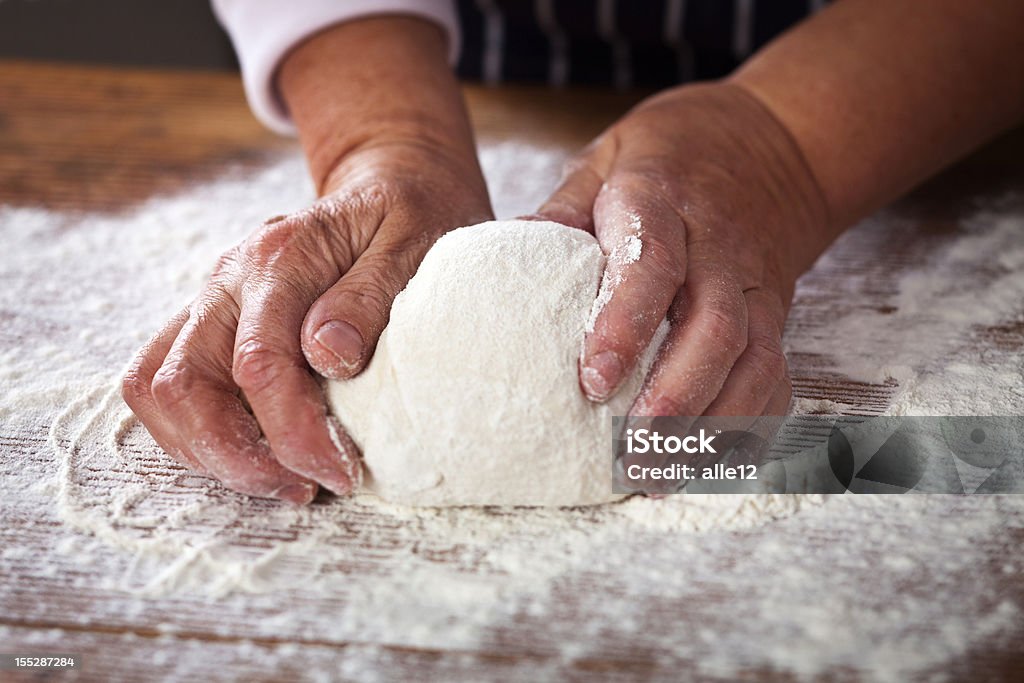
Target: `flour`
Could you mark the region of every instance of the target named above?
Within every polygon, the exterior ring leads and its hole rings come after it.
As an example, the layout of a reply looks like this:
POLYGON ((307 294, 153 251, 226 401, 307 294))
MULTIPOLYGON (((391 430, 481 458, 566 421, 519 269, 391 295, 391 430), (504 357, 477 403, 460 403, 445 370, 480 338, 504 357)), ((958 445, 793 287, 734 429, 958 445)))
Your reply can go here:
MULTIPOLYGON (((763 670, 816 679, 838 669, 876 680, 958 677, 949 666, 969 652, 1021 640, 1022 596, 1000 586, 1019 585, 1022 568, 1014 542, 1024 528, 1024 507, 1018 497, 676 496, 658 500, 638 498, 586 509, 408 509, 367 496, 322 500, 307 508, 244 498, 185 470, 163 455, 118 398, 117 376, 142 342, 198 291, 218 255, 271 215, 298 210, 313 196, 301 158, 291 156, 263 170, 241 172, 181 196, 156 199, 122 215, 74 215, 27 208, 0 208, 6 251, 0 262, 0 419, 4 426, 0 479, 0 570, 19 579, 0 583, 0 604, 41 623, 110 624, 165 633, 151 640, 152 666, 173 651, 168 678, 186 679, 223 661, 257 661, 265 673, 295 656, 278 643, 205 651, 189 633, 240 634, 257 642, 346 643, 343 673, 359 678, 397 656, 385 646, 469 651, 484 648, 539 652, 517 676, 549 679, 574 663, 613 657, 653 661, 661 670, 732 679, 763 670), (81 598, 80 610, 37 591, 56 586, 81 598)), ((1022 319, 1022 203, 1013 199, 981 208, 921 264, 904 266, 889 298, 895 313, 852 308, 828 328, 791 330, 787 340, 798 373, 805 355, 831 356, 839 371, 892 389, 891 413, 966 411, 1021 414, 1020 351, 1009 342, 972 353, 971 336, 1009 330, 1022 319), (977 259, 990 259, 986 277, 955 279, 977 259)), ((506 144, 483 148, 483 162, 502 217, 530 212, 557 180, 563 154, 506 144)), ((888 231, 885 215, 847 234, 818 268, 886 252, 870 246, 888 231)), ((0 639, 44 647, 90 637, 72 630, 30 630, 3 626, 0 639)), ((795 405, 810 412, 842 412, 854 406, 805 395, 795 405)), ((640 234, 622 251, 627 258, 643 247, 640 234)), ((812 276, 801 285, 797 302, 818 285, 812 276)))
MULTIPOLYGON (((962 232, 953 243, 926 256, 924 261, 901 276, 885 307, 853 309, 826 330, 832 339, 841 340, 841 351, 832 355, 835 367, 850 379, 873 383, 898 382, 898 388, 887 412, 894 415, 1019 415, 1024 407, 1024 358, 1020 346, 984 343, 984 337, 997 336, 1001 328, 1012 330, 1024 326, 1024 217, 1024 201, 1018 196, 1009 196, 979 210, 962 223, 962 232)), ((899 219, 884 214, 865 225, 874 240, 910 226, 901 226, 899 219)), ((818 337, 787 338, 787 352, 821 352, 829 347, 818 337)), ((822 258, 824 267, 832 266, 841 250, 835 250, 822 258)), ((850 233, 842 238, 846 243, 858 237, 850 233)))
POLYGON ((456 230, 442 237, 429 251, 415 276, 395 300, 389 323, 366 370, 355 379, 327 383, 329 403, 363 453, 370 489, 386 499, 411 505, 504 505, 571 506, 610 502, 620 497, 611 491, 611 442, 609 429, 613 416, 625 414, 634 400, 664 334, 659 335, 618 392, 603 404, 589 401, 579 389, 577 352, 606 260, 594 236, 550 221, 491 221, 456 230))

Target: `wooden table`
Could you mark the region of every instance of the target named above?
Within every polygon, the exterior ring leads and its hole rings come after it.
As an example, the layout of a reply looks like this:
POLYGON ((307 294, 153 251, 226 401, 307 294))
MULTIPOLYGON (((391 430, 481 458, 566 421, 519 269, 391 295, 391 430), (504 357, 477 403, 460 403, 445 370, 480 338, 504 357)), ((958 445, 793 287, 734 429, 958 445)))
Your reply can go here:
MULTIPOLYGON (((79 673, 82 680, 160 679, 174 671, 174 658, 199 656, 213 664, 194 673, 210 680, 279 680, 308 676, 318 667, 356 658, 363 668, 338 677, 362 678, 373 671, 388 680, 443 679, 473 680, 551 678, 630 680, 638 678, 719 678, 707 672, 696 675, 688 662, 645 649, 644 632, 599 634, 586 654, 565 658, 548 647, 552 634, 573 632, 575 619, 596 618, 585 607, 584 593, 611 589, 613 577, 591 576, 567 587, 581 592, 553 622, 538 624, 527 619, 502 625, 484 646, 469 650, 283 632, 275 638, 251 629, 251 622, 290 607, 326 618, 344 608, 344 595, 323 601, 295 596, 250 605, 244 596, 217 601, 178 595, 147 600, 121 593, 114 587, 79 589, 74 559, 52 553, 54 529, 61 523, 47 511, 15 508, 6 514, 0 534, 5 546, 29 547, 40 563, 0 557, 0 580, 8 585, 0 609, 0 628, 6 629, 0 652, 33 651, 36 635, 61 628, 62 651, 84 654, 92 669, 79 673), (286 647, 295 655, 266 670, 252 654, 286 647)), ((148 198, 177 191, 239 165, 255 168, 294 149, 294 142, 273 136, 257 124, 246 107, 237 77, 229 74, 166 72, 0 62, 0 204, 77 212, 125 212, 148 198)), ((562 148, 579 148, 640 96, 527 88, 487 89, 469 86, 466 93, 481 143, 513 139, 562 148)), ((911 219, 914 229, 891 235, 889 265, 912 261, 920 254, 921 236, 942 234, 980 198, 1024 187, 1024 134, 1019 131, 996 142, 925 186, 892 209, 893 215, 911 219)), ((796 396, 838 401, 851 413, 876 414, 886 408, 895 384, 853 382, 832 372, 824 355, 802 354, 790 358, 796 396)), ((1014 640, 973 646, 943 667, 957 679, 1024 680, 1024 624, 1018 624, 1014 640)), ((998 598, 1024 606, 1024 581, 1019 570, 1004 573, 998 567, 1020 561, 1024 533, 1015 526, 1004 538, 981 538, 987 563, 964 581, 988 582, 998 598)), ((644 610, 649 628, 685 625, 696 630, 702 617, 742 599, 725 583, 704 585, 707 597, 683 604, 658 604, 655 595, 644 610)), ((822 313, 844 305, 841 297, 822 297, 824 285, 844 275, 841 268, 809 274, 798 293, 789 330, 798 332, 805 326, 820 326, 822 313)), ((21 462, 42 463, 51 458, 45 424, 35 433, 0 434, 0 463, 11 469, 21 462)), ((777 531, 813 553, 857 530, 853 527, 808 530, 797 525, 777 531)), ((1004 349, 1024 349, 1023 322, 980 331, 976 343, 1004 349)), ((872 272, 877 281, 861 295, 886 290, 886 272, 867 262, 866 247, 847 245, 845 265, 872 272)), ((749 679, 792 680, 790 673, 757 667, 734 675, 749 679)), ((737 547, 723 565, 744 561, 744 543, 755 544, 765 531, 737 535, 737 547)), ((837 670, 826 675, 827 680, 856 680, 856 672, 837 670)), ((166 462, 147 463, 157 473, 166 471, 166 462)), ((959 509, 953 503, 946 512, 952 521, 959 509)), ((0 680, 14 680, 9 672, 0 672, 0 680)))

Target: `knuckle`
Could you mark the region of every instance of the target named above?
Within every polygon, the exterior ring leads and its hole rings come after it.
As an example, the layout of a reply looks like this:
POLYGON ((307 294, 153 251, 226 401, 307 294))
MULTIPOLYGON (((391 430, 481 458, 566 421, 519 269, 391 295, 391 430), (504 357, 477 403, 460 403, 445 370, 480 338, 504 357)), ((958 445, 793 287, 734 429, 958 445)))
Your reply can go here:
POLYGON ((219 280, 228 277, 237 270, 239 259, 239 247, 233 247, 218 258, 211 274, 211 279, 219 280))
POLYGON ((261 265, 273 263, 281 257, 293 243, 299 231, 300 221, 295 219, 285 219, 266 225, 247 239, 244 248, 247 258, 251 261, 261 265))
POLYGON ((417 271, 424 257, 440 235, 430 235, 423 234, 403 238, 392 243, 382 245, 363 256, 373 265, 373 281, 389 301, 405 287, 417 271))
POLYGON ((226 304, 234 300, 232 292, 227 283, 218 277, 209 281, 199 296, 191 302, 189 309, 192 325, 198 325, 205 321, 216 311, 220 309, 226 304))
POLYGON ((385 287, 376 283, 371 285, 362 287, 355 291, 352 303, 355 308, 371 313, 367 321, 375 332, 379 332, 386 323, 394 297, 385 287))
POLYGON ((295 272, 298 268, 306 276, 319 280, 338 276, 336 234, 345 231, 339 229, 340 218, 333 202, 320 202, 299 213, 264 224, 262 228, 247 239, 242 245, 243 259, 249 270, 249 274, 262 278, 282 269, 286 272, 295 272))
POLYGON ((681 285, 682 265, 678 255, 678 250, 672 248, 664 241, 660 239, 650 238, 644 240, 641 255, 641 260, 645 267, 656 280, 675 286, 681 285))
POLYGON ((677 209, 679 202, 666 185, 661 167, 646 164, 617 171, 603 186, 600 201, 634 218, 642 218, 656 226, 658 231, 667 239, 670 235, 682 238, 685 234, 684 225, 673 226, 671 221, 677 218, 681 219, 682 215, 677 209))
POLYGON ((258 340, 249 340, 240 344, 236 350, 232 371, 232 377, 237 386, 247 391, 258 392, 275 383, 285 369, 295 367, 297 361, 290 356, 258 340))
POLYGON ((340 225, 350 232, 365 224, 378 224, 384 219, 390 208, 400 202, 397 198, 417 187, 417 184, 407 184, 391 179, 384 180, 376 176, 370 181, 363 180, 354 184, 342 193, 322 199, 311 206, 300 214, 304 221, 313 228, 323 232, 334 233, 340 225))
POLYGON ((200 341, 210 335, 222 334, 226 336, 234 336, 238 321, 238 307, 235 294, 220 282, 210 282, 200 296, 190 305, 190 322, 183 328, 181 333, 187 341, 190 348, 201 349, 206 346, 200 341))
POLYGON ((414 235, 404 236, 386 241, 382 240, 375 242, 374 249, 361 256, 361 262, 368 262, 373 264, 378 274, 386 274, 394 270, 396 266, 401 270, 415 269, 424 254, 436 240, 436 236, 426 233, 418 233, 414 235))
POLYGON ((358 311, 370 311, 376 314, 386 313, 390 308, 394 295, 385 283, 375 280, 365 279, 353 284, 352 288, 342 295, 346 300, 347 305, 358 311))
POLYGON ((123 399, 128 406, 135 410, 142 405, 149 394, 151 389, 149 384, 141 375, 137 367, 134 367, 126 373, 121 382, 121 394, 123 399))
POLYGON ((190 366, 180 363, 165 365, 158 370, 153 379, 151 387, 152 396, 157 406, 163 410, 169 410, 188 401, 191 395, 196 381, 195 372, 190 366))
POLYGON ((774 339, 767 337, 756 337, 751 340, 750 349, 754 366, 761 375, 777 381, 787 378, 787 364, 785 356, 780 346, 774 339))
POLYGON ((705 311, 700 324, 700 330, 707 338, 716 343, 731 347, 738 345, 740 339, 745 335, 745 322, 742 317, 722 306, 711 306, 705 311))

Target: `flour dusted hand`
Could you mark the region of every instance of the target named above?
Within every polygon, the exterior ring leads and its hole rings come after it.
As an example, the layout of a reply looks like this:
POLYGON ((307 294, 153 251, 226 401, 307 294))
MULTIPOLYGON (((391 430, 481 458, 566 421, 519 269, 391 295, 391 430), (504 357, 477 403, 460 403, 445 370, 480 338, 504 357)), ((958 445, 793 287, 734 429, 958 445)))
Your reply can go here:
POLYGON ((630 412, 634 415, 726 415, 749 416, 785 414, 792 391, 780 339, 797 275, 821 252, 823 214, 812 177, 789 136, 760 104, 742 89, 727 84, 689 85, 663 92, 645 101, 601 135, 572 164, 560 187, 539 210, 540 216, 592 232, 611 258, 602 298, 605 302, 587 331, 580 357, 580 386, 592 401, 605 401, 619 389, 666 316, 672 325, 665 346, 630 412))
POLYGON ((474 176, 437 155, 401 148, 379 149, 353 154, 336 171, 323 199, 308 209, 267 222, 241 244, 223 255, 202 293, 140 352, 124 381, 124 397, 158 443, 182 464, 216 478, 234 491, 306 504, 314 497, 318 485, 342 495, 357 487, 361 471, 358 454, 345 434, 329 417, 316 371, 330 377, 347 377, 360 371, 386 322, 393 297, 405 286, 432 242, 445 231, 491 215, 485 193, 467 191, 463 178, 474 176), (429 167, 433 173, 425 180, 421 169, 429 167))
POLYGON ((593 235, 552 222, 496 221, 456 230, 441 238, 427 254, 418 271, 393 304, 391 318, 364 373, 352 379, 328 384, 329 404, 363 453, 367 488, 393 502, 416 505, 515 505, 548 506, 593 504, 616 499, 611 488, 611 417, 626 413, 652 360, 648 352, 608 403, 589 402, 579 388, 577 373, 580 344, 601 279, 606 260, 593 235))

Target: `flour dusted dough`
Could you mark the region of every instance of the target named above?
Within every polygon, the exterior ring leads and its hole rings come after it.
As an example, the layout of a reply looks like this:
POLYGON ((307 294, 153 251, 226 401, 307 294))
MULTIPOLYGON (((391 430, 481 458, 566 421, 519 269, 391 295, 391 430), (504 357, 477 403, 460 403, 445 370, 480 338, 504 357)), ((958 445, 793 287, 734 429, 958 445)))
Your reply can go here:
POLYGON ((616 499, 611 490, 611 416, 625 414, 638 391, 648 362, 636 370, 618 393, 604 405, 593 404, 583 396, 578 383, 577 364, 585 328, 602 276, 606 258, 592 235, 552 222, 496 221, 452 231, 435 244, 404 291, 395 300, 390 321, 366 370, 354 380, 328 383, 329 404, 362 451, 367 471, 366 487, 392 502, 423 506, 496 505, 560 506, 594 504, 616 499))

